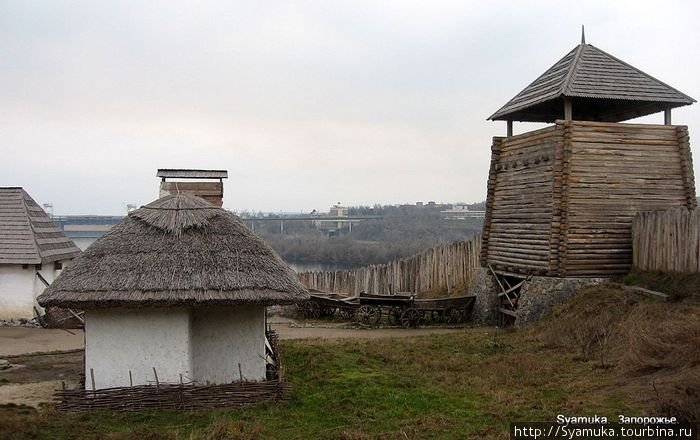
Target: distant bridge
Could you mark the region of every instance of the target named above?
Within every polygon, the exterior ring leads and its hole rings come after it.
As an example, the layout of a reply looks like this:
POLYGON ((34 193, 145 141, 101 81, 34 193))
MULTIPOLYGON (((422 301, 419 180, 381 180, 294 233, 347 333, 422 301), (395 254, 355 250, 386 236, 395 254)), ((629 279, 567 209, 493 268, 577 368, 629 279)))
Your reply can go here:
MULTIPOLYGON (((63 231, 68 238, 75 239, 95 239, 100 237, 112 227, 123 220, 124 216, 73 215, 72 215, 65 216, 54 216, 53 220, 59 230, 63 231)), ((383 218, 383 216, 355 216, 341 217, 298 215, 282 215, 284 216, 250 217, 240 217, 254 232, 256 223, 280 222, 280 232, 284 233, 284 223, 288 221, 311 221, 318 222, 319 229, 343 229, 347 227, 351 233, 353 226, 362 221, 383 218)))
POLYGON ((311 221, 315 223, 318 229, 333 231, 347 228, 349 233, 352 233, 353 226, 365 220, 382 219, 384 216, 347 216, 345 217, 329 216, 286 215, 288 216, 270 217, 241 217, 242 220, 249 224, 252 230, 255 231, 255 224, 259 222, 263 223, 268 222, 279 222, 280 226, 280 232, 284 234, 284 223, 287 221, 311 221))
POLYGON ((74 216, 54 216, 53 221, 59 230, 63 231, 67 237, 72 239, 79 238, 98 238, 115 225, 123 220, 124 216, 106 216, 84 215, 78 215, 74 216))

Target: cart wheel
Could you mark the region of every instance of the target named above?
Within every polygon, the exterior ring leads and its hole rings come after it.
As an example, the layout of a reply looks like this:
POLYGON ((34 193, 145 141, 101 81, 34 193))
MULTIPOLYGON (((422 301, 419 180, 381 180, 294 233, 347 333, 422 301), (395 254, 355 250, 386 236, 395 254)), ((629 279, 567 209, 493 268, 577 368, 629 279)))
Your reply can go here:
POLYGON ((408 308, 402 312, 400 320, 402 327, 406 328, 417 327, 420 320, 420 312, 413 308, 408 308))
POLYGON ((340 309, 340 313, 344 320, 352 321, 355 320, 356 314, 354 309, 340 309))
POLYGON ((392 307, 388 314, 388 319, 390 324, 396 326, 401 325, 401 317, 402 309, 399 307, 392 307))
POLYGON ((310 319, 318 319, 321 313, 321 309, 318 304, 312 301, 307 301, 304 305, 303 313, 305 318, 310 319))
POLYGON ((462 321, 462 314, 459 309, 450 307, 452 308, 448 308, 445 312, 445 322, 449 324, 454 324, 462 321))
POLYGON ((300 305, 301 312, 304 318, 310 318, 313 308, 313 304, 311 301, 307 301, 303 303, 300 305))
POLYGON ((439 310, 435 310, 431 312, 431 317, 432 321, 437 322, 443 322, 445 318, 444 312, 439 310))
POLYGON ((324 316, 333 316, 335 313, 336 309, 332 307, 323 307, 321 310, 321 315, 324 316))
POLYGON ((365 305, 364 305, 359 308, 357 316, 359 321, 364 324, 372 327, 376 326, 379 322, 381 318, 381 308, 365 305))

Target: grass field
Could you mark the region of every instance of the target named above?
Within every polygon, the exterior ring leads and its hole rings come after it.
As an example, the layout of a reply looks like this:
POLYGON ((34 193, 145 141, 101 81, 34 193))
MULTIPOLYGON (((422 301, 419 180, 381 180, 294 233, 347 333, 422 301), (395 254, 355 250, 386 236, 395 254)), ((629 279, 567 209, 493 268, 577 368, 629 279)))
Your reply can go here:
MULTIPOLYGON (((354 439, 377 438, 508 438, 508 421, 552 421, 557 414, 605 416, 655 414, 663 408, 649 381, 660 369, 637 369, 654 354, 646 353, 642 359, 621 328, 641 310, 664 310, 677 307, 697 307, 687 303, 657 304, 650 300, 641 300, 615 288, 593 288, 583 292, 573 301, 536 326, 513 332, 484 327, 466 329, 460 334, 390 339, 323 342, 315 340, 282 342, 288 378, 294 387, 290 400, 278 406, 261 406, 242 409, 186 412, 59 414, 48 408, 0 407, 0 439, 133 439, 205 439, 270 438, 293 439, 330 438, 354 439), (618 308, 616 330, 609 339, 611 346, 600 348, 610 352, 603 363, 595 348, 584 354, 576 343, 559 334, 571 317, 595 311, 590 307, 611 308, 618 308)), ((675 371, 682 381, 699 370, 696 364, 666 366, 662 372, 665 378, 675 371)), ((685 350, 698 342, 696 325, 690 338, 676 349, 685 350)))

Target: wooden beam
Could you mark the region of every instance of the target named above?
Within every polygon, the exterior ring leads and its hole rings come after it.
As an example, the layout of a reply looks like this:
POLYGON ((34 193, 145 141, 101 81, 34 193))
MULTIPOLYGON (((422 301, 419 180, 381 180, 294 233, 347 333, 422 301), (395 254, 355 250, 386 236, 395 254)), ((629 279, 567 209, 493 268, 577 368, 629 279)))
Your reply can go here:
POLYGON ((524 284, 526 280, 523 280, 521 281, 509 289, 498 294, 498 296, 502 296, 506 295, 506 296, 510 293, 516 290, 524 284))
POLYGON ((669 301, 669 295, 664 293, 636 286, 620 285, 620 287, 624 290, 635 293, 658 299, 665 301, 669 301))
POLYGON ((664 110, 664 125, 672 125, 671 110, 672 109, 668 109, 664 110))
POLYGON ((509 316, 517 318, 517 313, 514 311, 504 308, 499 308, 499 310, 500 312, 509 316))
POLYGON ((572 114, 572 102, 570 98, 565 98, 564 105, 564 119, 569 121, 573 119, 572 114))
POLYGON ((513 136, 513 122, 512 120, 508 120, 507 123, 507 137, 509 137, 513 136))

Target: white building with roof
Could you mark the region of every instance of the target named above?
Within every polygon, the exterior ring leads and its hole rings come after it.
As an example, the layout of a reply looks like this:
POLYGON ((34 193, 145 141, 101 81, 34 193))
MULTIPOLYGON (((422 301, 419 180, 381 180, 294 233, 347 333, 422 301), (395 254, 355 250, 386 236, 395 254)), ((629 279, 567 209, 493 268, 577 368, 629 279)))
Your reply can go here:
POLYGON ((79 309, 85 311, 85 389, 149 385, 155 382, 175 384, 183 382, 200 385, 220 385, 240 381, 263 381, 267 373, 266 306, 281 304, 293 304, 310 299, 307 290, 298 280, 297 276, 263 240, 248 229, 240 218, 197 197, 182 193, 166 196, 129 213, 125 219, 101 237, 40 296, 39 302, 44 305, 79 309))
POLYGON ((51 219, 22 187, 0 187, 0 318, 5 320, 22 318, 29 319, 43 310, 37 303, 36 299, 70 261, 81 253, 80 249, 55 226, 51 219))

